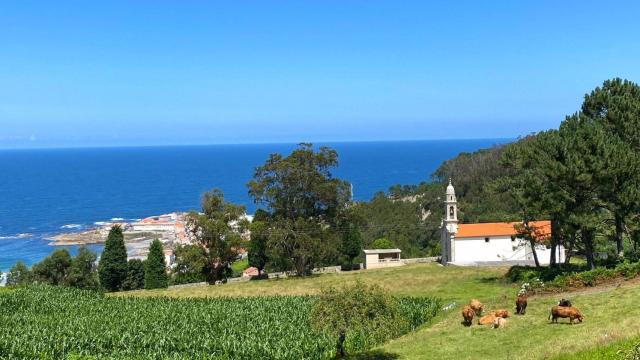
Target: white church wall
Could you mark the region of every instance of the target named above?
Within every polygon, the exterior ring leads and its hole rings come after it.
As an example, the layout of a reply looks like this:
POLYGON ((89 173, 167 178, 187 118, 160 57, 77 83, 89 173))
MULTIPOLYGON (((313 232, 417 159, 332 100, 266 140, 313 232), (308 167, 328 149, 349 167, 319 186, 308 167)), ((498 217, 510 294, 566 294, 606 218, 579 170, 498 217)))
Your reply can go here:
MULTIPOLYGON (((510 236, 498 236, 494 237, 490 237, 487 243, 484 237, 470 238, 459 238, 454 240, 455 252, 455 256, 454 263, 459 264, 482 262, 509 261, 532 261, 534 260, 530 245, 525 241, 518 239, 512 241, 510 236)), ((550 260, 551 250, 542 245, 537 245, 536 250, 541 265, 548 265, 550 260)), ((560 246, 557 250, 556 258, 558 262, 563 262, 565 258, 565 252, 564 248, 560 246)))
POLYGON ((470 238, 458 238, 454 240, 455 252, 454 263, 466 263, 488 261, 517 260, 519 259, 509 259, 514 255, 514 251, 513 247, 518 245, 517 240, 512 242, 511 237, 498 236, 494 237, 490 237, 487 243, 484 237, 470 238))

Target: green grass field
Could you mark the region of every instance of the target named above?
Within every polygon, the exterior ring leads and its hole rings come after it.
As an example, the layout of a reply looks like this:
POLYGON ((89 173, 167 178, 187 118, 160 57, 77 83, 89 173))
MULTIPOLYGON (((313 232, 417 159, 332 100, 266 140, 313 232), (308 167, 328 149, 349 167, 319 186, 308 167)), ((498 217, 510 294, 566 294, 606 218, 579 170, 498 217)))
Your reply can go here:
POLYGON ((315 295, 324 286, 336 285, 354 282, 358 280, 368 283, 375 283, 398 295, 407 296, 432 296, 441 298, 445 302, 460 301, 466 298, 471 294, 483 298, 492 298, 504 296, 509 296, 517 291, 517 287, 501 280, 507 268, 472 268, 444 267, 432 264, 421 264, 394 268, 371 270, 366 270, 336 274, 326 274, 303 278, 275 279, 226 284, 221 286, 203 286, 162 290, 147 290, 119 293, 115 296, 155 296, 188 297, 251 296, 274 295, 315 295))
POLYGON ((444 359, 545 359, 550 358, 569 359, 620 358, 616 354, 619 349, 630 349, 640 338, 640 310, 636 303, 640 296, 640 288, 635 281, 604 288, 590 288, 580 292, 548 295, 530 298, 526 316, 510 316, 506 329, 495 330, 487 326, 473 325, 467 328, 461 324, 460 308, 471 298, 479 298, 488 309, 505 308, 513 313, 517 285, 507 283, 502 278, 507 268, 477 268, 443 267, 433 264, 421 264, 396 268, 360 271, 351 273, 319 275, 314 277, 256 281, 223 285, 150 291, 141 291, 117 294, 123 296, 215 297, 224 296, 289 295, 315 294, 322 286, 342 284, 359 280, 369 283, 376 283, 398 295, 421 296, 434 296, 443 299, 444 304, 456 303, 453 310, 442 312, 430 325, 388 343, 376 350, 370 358, 365 355, 356 358, 444 359), (585 322, 575 325, 565 324, 566 320, 560 320, 560 324, 550 324, 548 317, 550 308, 561 297, 569 297, 585 316, 585 322))

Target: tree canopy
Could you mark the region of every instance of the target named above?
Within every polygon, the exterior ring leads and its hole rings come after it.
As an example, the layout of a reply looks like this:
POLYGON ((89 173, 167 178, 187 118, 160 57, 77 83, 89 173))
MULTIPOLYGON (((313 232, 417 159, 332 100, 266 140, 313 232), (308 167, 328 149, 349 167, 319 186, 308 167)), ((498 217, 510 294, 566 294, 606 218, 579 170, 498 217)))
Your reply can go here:
MULTIPOLYGON (((271 154, 265 164, 256 168, 253 179, 248 183, 249 193, 256 204, 264 206, 266 214, 263 229, 258 229, 256 236, 267 238, 266 255, 272 268, 282 270, 295 270, 298 275, 308 275, 315 266, 337 261, 341 241, 339 225, 340 214, 345 210, 350 198, 350 185, 345 181, 333 177, 330 170, 338 165, 338 156, 335 150, 322 146, 316 152, 310 144, 302 143, 290 154, 284 158, 281 154, 271 154)), ((263 238, 255 237, 257 242, 265 240, 263 238)))
POLYGON ((230 264, 236 259, 241 248, 244 244, 241 234, 245 232, 249 222, 244 218, 245 210, 243 206, 235 205, 224 201, 223 193, 218 188, 204 194, 202 201, 202 213, 193 212, 188 216, 187 227, 199 246, 204 249, 206 268, 205 266, 206 279, 211 283, 225 279, 231 274, 230 264))

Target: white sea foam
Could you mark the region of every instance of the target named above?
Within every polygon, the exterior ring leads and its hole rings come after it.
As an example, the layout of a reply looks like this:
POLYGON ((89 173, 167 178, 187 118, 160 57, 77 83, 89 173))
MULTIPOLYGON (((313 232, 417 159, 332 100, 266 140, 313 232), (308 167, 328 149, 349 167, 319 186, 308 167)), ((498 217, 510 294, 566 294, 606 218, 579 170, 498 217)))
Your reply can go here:
POLYGON ((94 222, 94 225, 98 226, 102 226, 110 224, 110 222, 98 221, 100 222, 94 222))
POLYGON ((5 236, 0 236, 0 240, 21 239, 28 238, 33 236, 33 234, 29 233, 20 233, 20 234, 5 236))
POLYGON ((76 224, 69 224, 61 226, 61 229, 77 229, 82 227, 82 225, 76 224))
POLYGON ((116 218, 112 218, 111 221, 123 221, 126 219, 117 217, 116 218))

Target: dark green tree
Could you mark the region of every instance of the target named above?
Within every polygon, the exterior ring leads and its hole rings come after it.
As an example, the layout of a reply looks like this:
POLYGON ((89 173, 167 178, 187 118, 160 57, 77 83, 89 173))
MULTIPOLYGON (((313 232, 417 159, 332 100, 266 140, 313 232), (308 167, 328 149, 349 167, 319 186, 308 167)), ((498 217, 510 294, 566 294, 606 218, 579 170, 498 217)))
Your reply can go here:
POLYGON ((207 275, 206 271, 207 267, 207 258, 206 253, 203 247, 199 245, 183 245, 177 247, 175 251, 175 266, 173 270, 173 276, 172 280, 174 284, 182 284, 202 282, 207 280, 207 275))
POLYGON ((350 196, 350 185, 345 181, 333 177, 330 170, 338 165, 338 156, 335 150, 322 146, 316 153, 311 144, 302 143, 289 155, 285 157, 279 154, 271 154, 265 164, 256 168, 253 179, 248 183, 249 193, 253 198, 255 203, 266 206, 270 216, 268 245, 270 262, 277 268, 296 271, 299 275, 310 274, 313 267, 337 259, 340 240, 336 233, 338 216, 345 208, 350 196))
POLYGON ((53 285, 62 285, 65 281, 72 263, 72 259, 69 253, 66 249, 56 249, 52 254, 33 266, 32 271, 35 280, 42 283, 53 285))
POLYGON ((134 290, 143 289, 145 284, 145 271, 144 262, 139 259, 130 259, 127 264, 127 275, 122 285, 122 289, 126 291, 134 290))
POLYGON ((148 256, 144 263, 145 270, 144 281, 144 289, 150 289, 167 288, 168 284, 168 278, 162 243, 157 239, 151 243, 148 256))
POLYGON ((605 162, 609 165, 606 172, 602 173, 602 178, 597 180, 600 186, 599 196, 613 216, 615 230, 614 237, 618 254, 623 255, 623 239, 627 218, 632 214, 637 213, 640 202, 640 139, 640 86, 630 81, 616 78, 604 82, 602 86, 595 89, 589 94, 585 95, 581 110, 582 115, 603 126, 603 130, 608 136, 602 145, 606 148, 604 152, 605 162))
POLYGON ((95 290, 99 288, 99 282, 96 269, 96 263, 97 255, 84 246, 81 246, 72 261, 66 278, 64 282, 65 285, 82 289, 91 289, 95 290))
POLYGON ((225 202, 222 192, 218 188, 204 194, 202 202, 202 213, 191 213, 188 217, 188 227, 199 245, 203 247, 206 255, 206 277, 208 282, 212 283, 226 278, 231 275, 230 264, 236 260, 239 250, 243 244, 241 234, 243 234, 248 226, 248 222, 244 217, 245 211, 244 207, 225 202))
POLYGON ((126 277, 127 267, 127 255, 122 228, 118 225, 114 225, 111 229, 107 238, 104 249, 101 256, 98 268, 100 285, 108 291, 117 291, 122 288, 122 284, 126 277))
POLYGON ((6 285, 11 287, 16 286, 21 286, 30 284, 33 280, 32 274, 30 270, 22 261, 17 261, 7 274, 6 285))
POLYGON ((267 251, 267 243, 269 238, 268 229, 268 223, 264 221, 258 221, 254 220, 250 226, 251 237, 248 250, 248 257, 249 265, 258 269, 261 275, 268 262, 267 251))

